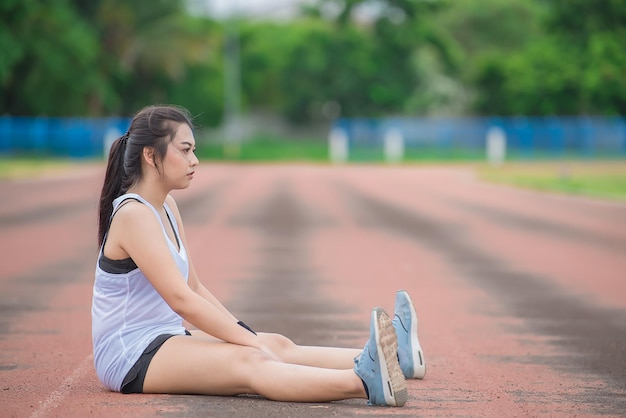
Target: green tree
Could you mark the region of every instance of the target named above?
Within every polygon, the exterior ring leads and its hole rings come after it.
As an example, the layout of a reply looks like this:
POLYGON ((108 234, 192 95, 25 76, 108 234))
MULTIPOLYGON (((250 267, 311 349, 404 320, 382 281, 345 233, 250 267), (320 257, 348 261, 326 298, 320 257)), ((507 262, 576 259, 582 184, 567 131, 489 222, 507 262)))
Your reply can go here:
POLYGON ((544 28, 547 35, 528 43, 520 50, 511 52, 499 50, 484 56, 479 60, 474 74, 477 90, 476 110, 483 113, 540 115, 613 114, 626 114, 626 52, 623 41, 626 37, 626 4, 620 1, 604 0, 577 0, 573 1, 553 0, 542 3, 546 6, 544 28))
MULTIPOLYGON (((416 51, 425 46, 429 46, 444 71, 453 71, 458 62, 448 39, 429 25, 428 16, 436 11, 437 6, 433 3, 405 0, 378 2, 358 0, 341 1, 335 0, 321 0, 315 5, 307 5, 306 15, 310 17, 278 30, 282 35, 278 38, 274 32, 264 43, 270 48, 274 48, 281 53, 277 59, 263 60, 256 56, 256 62, 280 66, 279 75, 270 82, 280 93, 282 111, 295 121, 305 121, 319 113, 324 103, 339 103, 342 116, 376 116, 401 113, 406 110, 413 94, 420 94, 420 86, 425 80, 415 64, 416 51), (364 21, 359 17, 365 8, 371 7, 368 20, 364 21), (334 14, 326 12, 334 9, 334 14)), ((261 45, 257 35, 249 43, 253 45, 261 45)), ((248 53, 246 45, 243 50, 248 53)))
MULTIPOLYGON (((2 90, 0 101, 0 112, 12 114, 83 115, 128 114, 149 103, 171 101, 169 96, 175 89, 175 84, 184 85, 188 92, 198 91, 188 84, 197 83, 206 94, 208 85, 215 86, 198 78, 198 72, 204 70, 213 75, 220 64, 219 47, 220 30, 209 19, 190 16, 186 9, 184 0, 159 0, 147 2, 142 0, 68 0, 28 2, 13 0, 5 0, 0 5, 2 24, 0 28, 0 86, 2 90)), ((215 109, 214 103, 209 103, 218 93, 213 92, 203 101, 195 94, 190 108, 215 109)), ((187 100, 181 100, 181 104, 186 105, 187 100)))
POLYGON ((292 35, 293 25, 287 23, 261 22, 240 22, 241 70, 241 80, 244 99, 244 106, 257 109, 272 109, 276 111, 283 107, 285 99, 280 88, 281 69, 285 66, 285 62, 287 55, 286 50, 288 39, 292 35))
POLYGON ((194 18, 189 17, 185 25, 192 38, 202 40, 199 44, 202 50, 185 67, 181 73, 164 81, 164 101, 181 105, 187 108, 195 117, 195 122, 199 127, 216 126, 222 122, 224 101, 224 88, 223 59, 221 46, 223 41, 223 28, 215 22, 205 18, 199 17, 194 18))
POLYGON ((451 74, 436 68, 426 73, 426 77, 434 81, 424 85, 424 91, 429 93, 433 85, 443 84, 442 88, 448 92, 447 103, 452 104, 455 113, 464 113, 509 114, 514 103, 504 93, 508 62, 529 45, 541 39, 543 35, 542 20, 543 9, 539 3, 526 0, 469 0, 459 1, 447 0, 432 21, 432 25, 447 36, 457 59, 457 71, 451 74))
POLYGON ((367 116, 377 113, 377 105, 372 99, 372 84, 376 63, 376 57, 366 34, 352 28, 339 29, 320 22, 310 22, 310 25, 299 25, 298 30, 293 32, 285 52, 286 59, 281 69, 280 88, 285 98, 283 109, 290 119, 299 122, 321 116, 321 110, 325 103, 337 103, 340 107, 343 116, 367 116))
POLYGON ((93 23, 101 46, 100 62, 96 70, 106 79, 112 87, 113 94, 106 92, 94 98, 90 111, 95 114, 117 112, 128 114, 147 103, 167 101, 168 83, 181 81, 185 75, 187 66, 199 64, 212 57, 212 48, 217 47, 217 43, 206 37, 207 31, 201 27, 187 14, 184 0, 157 0, 153 1, 133 0, 92 0, 88 2, 74 0, 75 5, 85 20, 93 23))
POLYGON ((579 77, 581 85, 581 103, 579 112, 609 114, 626 114, 626 43, 626 2, 619 0, 548 0, 550 11, 548 15, 546 25, 561 42, 577 46, 579 59, 579 77))
POLYGON ((375 65, 372 78, 368 81, 367 88, 369 99, 379 113, 386 114, 400 113, 411 108, 416 111, 425 111, 430 105, 414 97, 425 97, 421 94, 429 77, 426 73, 433 67, 421 64, 424 57, 429 54, 428 59, 436 61, 435 67, 447 73, 453 73, 458 63, 456 54, 449 39, 434 26, 430 24, 430 20, 439 10, 441 6, 436 2, 430 2, 411 0, 390 0, 375 2, 364 0, 341 1, 323 0, 322 5, 335 4, 340 10, 337 21, 341 28, 349 22, 357 26, 363 26, 370 32, 370 40, 373 49, 372 58, 375 65), (359 22, 359 12, 368 11, 370 22, 365 25, 359 22), (407 106, 411 102, 416 103, 423 102, 422 106, 407 106))
POLYGON ((462 51, 464 60, 470 60, 479 59, 481 55, 496 52, 505 52, 514 53, 543 37, 544 33, 541 20, 544 10, 539 2, 524 0, 465 0, 461 1, 447 0, 440 13, 434 18, 435 24, 451 36, 462 51))
POLYGON ((90 92, 97 88, 103 81, 92 69, 97 66, 98 45, 94 31, 80 19, 66 0, 41 2, 4 1, 0 6, 2 19, 0 27, 0 37, 2 56, 0 63, 0 84, 2 91, 0 98, 0 113, 19 115, 39 114, 44 115, 73 115, 83 113, 90 92))
POLYGON ((599 33, 611 33, 617 35, 623 34, 626 29, 626 2, 619 0, 544 0, 549 9, 546 21, 546 25, 550 32, 587 45, 593 36, 599 33))
POLYGON ((579 65, 578 58, 570 45, 560 44, 551 39, 545 39, 529 46, 523 52, 507 55, 495 52, 491 55, 482 56, 477 69, 478 76, 476 80, 481 89, 476 101, 476 111, 485 114, 508 115, 543 115, 576 114, 581 106, 582 92, 578 71, 579 65))
POLYGON ((291 121, 299 123, 321 118, 324 105, 330 103, 340 103, 344 115, 372 114, 376 109, 369 96, 369 87, 373 81, 376 64, 370 36, 365 32, 352 27, 340 29, 325 21, 317 19, 304 19, 293 23, 258 23, 245 26, 242 31, 242 76, 247 105, 251 107, 277 110, 291 121))

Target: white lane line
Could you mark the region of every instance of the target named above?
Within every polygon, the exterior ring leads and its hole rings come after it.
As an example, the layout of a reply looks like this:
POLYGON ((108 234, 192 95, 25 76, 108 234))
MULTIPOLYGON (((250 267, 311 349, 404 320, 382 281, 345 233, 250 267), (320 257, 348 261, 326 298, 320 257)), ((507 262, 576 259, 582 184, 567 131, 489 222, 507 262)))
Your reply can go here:
POLYGON ((72 385, 75 382, 88 372, 92 366, 93 354, 89 354, 75 369, 74 372, 70 375, 60 384, 59 389, 53 391, 47 399, 40 405, 38 409, 33 412, 30 418, 40 418, 45 416, 50 411, 59 406, 68 393, 73 390, 72 385))

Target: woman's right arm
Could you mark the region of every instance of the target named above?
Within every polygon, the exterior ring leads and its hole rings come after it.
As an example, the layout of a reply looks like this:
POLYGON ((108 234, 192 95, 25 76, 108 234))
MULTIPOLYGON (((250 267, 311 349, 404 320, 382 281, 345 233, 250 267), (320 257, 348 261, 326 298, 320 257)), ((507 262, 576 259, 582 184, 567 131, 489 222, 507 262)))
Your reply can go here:
MULTIPOLYGON (((188 251, 189 271, 188 283, 192 290, 216 306, 216 307, 234 320, 237 321, 235 317, 201 282, 195 269, 192 256, 190 251, 188 251)), ((185 230, 179 210, 176 202, 172 196, 168 196, 166 200, 167 203, 173 212, 179 230, 180 236, 185 247, 189 249, 185 230)))
POLYGON ((236 344, 255 347, 267 351, 260 343, 259 338, 237 324, 236 320, 227 315, 217 307, 191 289, 180 272, 171 254, 160 224, 149 207, 139 203, 129 203, 119 210, 114 219, 107 244, 121 247, 133 260, 170 307, 188 322, 199 329, 224 341, 236 344))

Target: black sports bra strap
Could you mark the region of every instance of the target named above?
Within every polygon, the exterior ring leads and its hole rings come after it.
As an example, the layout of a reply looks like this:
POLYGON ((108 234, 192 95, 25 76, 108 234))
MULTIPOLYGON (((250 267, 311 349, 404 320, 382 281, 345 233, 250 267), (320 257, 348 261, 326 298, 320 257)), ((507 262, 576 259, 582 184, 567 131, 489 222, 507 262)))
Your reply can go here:
POLYGON ((121 201, 114 210, 111 215, 109 221, 106 232, 105 233, 101 247, 103 252, 108 236, 108 232, 109 230, 114 216, 121 207, 126 204, 131 200, 134 200, 138 202, 143 204, 144 203, 140 200, 134 197, 127 197, 127 198, 121 201))
POLYGON ((177 228, 174 227, 174 225, 173 221, 170 216, 167 210, 165 212, 173 232, 179 251, 181 247, 181 246, 177 231, 177 228))

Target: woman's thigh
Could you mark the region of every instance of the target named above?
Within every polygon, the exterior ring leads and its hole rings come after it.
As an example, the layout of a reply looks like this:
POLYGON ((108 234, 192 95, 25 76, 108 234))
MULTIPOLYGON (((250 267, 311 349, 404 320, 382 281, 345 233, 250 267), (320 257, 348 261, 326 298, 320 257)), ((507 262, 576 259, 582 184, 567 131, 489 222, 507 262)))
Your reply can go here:
POLYGON ((147 371, 143 389, 144 393, 174 393, 220 395, 233 395, 245 393, 250 393, 250 366, 256 362, 265 360, 267 356, 255 348, 226 343, 210 337, 194 336, 175 336, 166 341, 152 359, 147 371))

